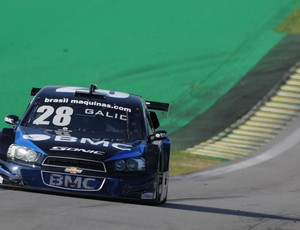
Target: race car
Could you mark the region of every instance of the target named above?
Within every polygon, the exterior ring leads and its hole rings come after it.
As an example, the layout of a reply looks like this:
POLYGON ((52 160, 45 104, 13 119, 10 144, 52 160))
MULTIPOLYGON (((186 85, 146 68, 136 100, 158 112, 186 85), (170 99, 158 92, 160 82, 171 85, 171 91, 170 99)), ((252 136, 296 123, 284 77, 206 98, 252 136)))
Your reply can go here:
POLYGON ((5 122, 13 126, 10 128, 4 128, 0 134, 0 183, 2 187, 24 188, 25 189, 90 197, 114 199, 123 199, 156 205, 166 202, 168 189, 170 141, 165 130, 157 130, 160 124, 155 110, 169 111, 169 103, 145 101, 142 97, 126 93, 99 89, 93 84, 87 88, 80 87, 46 86, 42 88, 32 88, 31 93, 32 98, 21 120, 17 115, 9 115, 5 117, 5 122))

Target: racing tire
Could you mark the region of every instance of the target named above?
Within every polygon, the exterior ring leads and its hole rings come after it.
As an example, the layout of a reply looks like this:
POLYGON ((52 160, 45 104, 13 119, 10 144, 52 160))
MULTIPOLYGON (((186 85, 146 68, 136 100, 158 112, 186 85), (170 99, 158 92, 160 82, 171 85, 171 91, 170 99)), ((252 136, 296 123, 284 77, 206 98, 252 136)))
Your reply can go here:
POLYGON ((158 175, 156 189, 155 187, 156 193, 156 198, 152 201, 150 203, 151 205, 156 206, 166 203, 167 199, 167 196, 168 190, 166 192, 166 194, 162 201, 163 190, 164 190, 163 186, 167 186, 166 187, 165 189, 169 189, 168 188, 168 184, 164 185, 164 180, 163 175, 161 171, 161 164, 159 160, 158 169, 158 175))

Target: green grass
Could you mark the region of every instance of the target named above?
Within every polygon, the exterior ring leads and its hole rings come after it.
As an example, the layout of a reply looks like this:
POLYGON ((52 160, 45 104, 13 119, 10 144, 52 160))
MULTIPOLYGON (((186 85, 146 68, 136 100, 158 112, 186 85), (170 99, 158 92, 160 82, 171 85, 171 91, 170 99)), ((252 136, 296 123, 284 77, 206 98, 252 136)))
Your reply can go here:
POLYGON ((172 153, 171 151, 170 166, 170 175, 172 176, 191 173, 203 170, 218 164, 222 163, 222 161, 216 159, 208 158, 194 154, 184 151, 173 151, 172 153))
POLYGON ((300 34, 300 25, 299 27, 300 21, 300 8, 298 8, 294 13, 289 16, 277 29, 276 31, 282 33, 296 34, 300 34))
POLYGON ((232 0, 205 1, 191 0, 187 3, 179 0, 127 1, 90 0, 62 1, 57 0, 47 1, 30 0, 26 2, 17 1, 2 1, 0 11, 0 83, 2 95, 0 99, 0 119, 9 114, 17 114, 21 116, 28 102, 28 97, 31 87, 41 87, 46 85, 87 86, 96 82, 99 88, 128 92, 140 95, 147 100, 168 102, 172 106, 168 118, 161 119, 161 124, 170 133, 186 125, 192 120, 204 112, 225 94, 277 44, 285 36, 273 30, 299 5, 300 0, 254 0, 250 1, 232 0))

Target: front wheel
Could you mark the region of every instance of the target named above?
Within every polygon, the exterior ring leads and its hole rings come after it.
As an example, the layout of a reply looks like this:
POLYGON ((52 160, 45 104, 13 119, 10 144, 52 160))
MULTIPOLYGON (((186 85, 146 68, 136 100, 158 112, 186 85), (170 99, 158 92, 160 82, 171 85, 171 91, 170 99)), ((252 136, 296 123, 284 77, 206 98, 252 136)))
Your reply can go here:
POLYGON ((150 202, 151 205, 158 205, 166 203, 167 199, 168 191, 168 176, 169 178, 168 172, 164 172, 166 173, 159 173, 159 174, 156 185, 155 186, 155 199, 150 202))

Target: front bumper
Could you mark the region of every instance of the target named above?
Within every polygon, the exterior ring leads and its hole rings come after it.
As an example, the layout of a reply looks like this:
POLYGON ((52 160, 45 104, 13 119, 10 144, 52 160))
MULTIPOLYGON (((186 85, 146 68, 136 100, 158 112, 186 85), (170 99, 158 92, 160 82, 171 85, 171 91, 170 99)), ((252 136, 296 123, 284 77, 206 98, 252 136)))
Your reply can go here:
POLYGON ((71 173, 66 173, 63 168, 49 168, 32 165, 18 164, 14 162, 8 162, 0 160, 0 185, 13 186, 14 188, 27 189, 46 192, 67 194, 99 198, 127 199, 143 201, 147 202, 156 199, 156 195, 159 178, 157 174, 144 174, 134 175, 136 174, 118 175, 106 173, 84 172, 79 174, 71 173))

